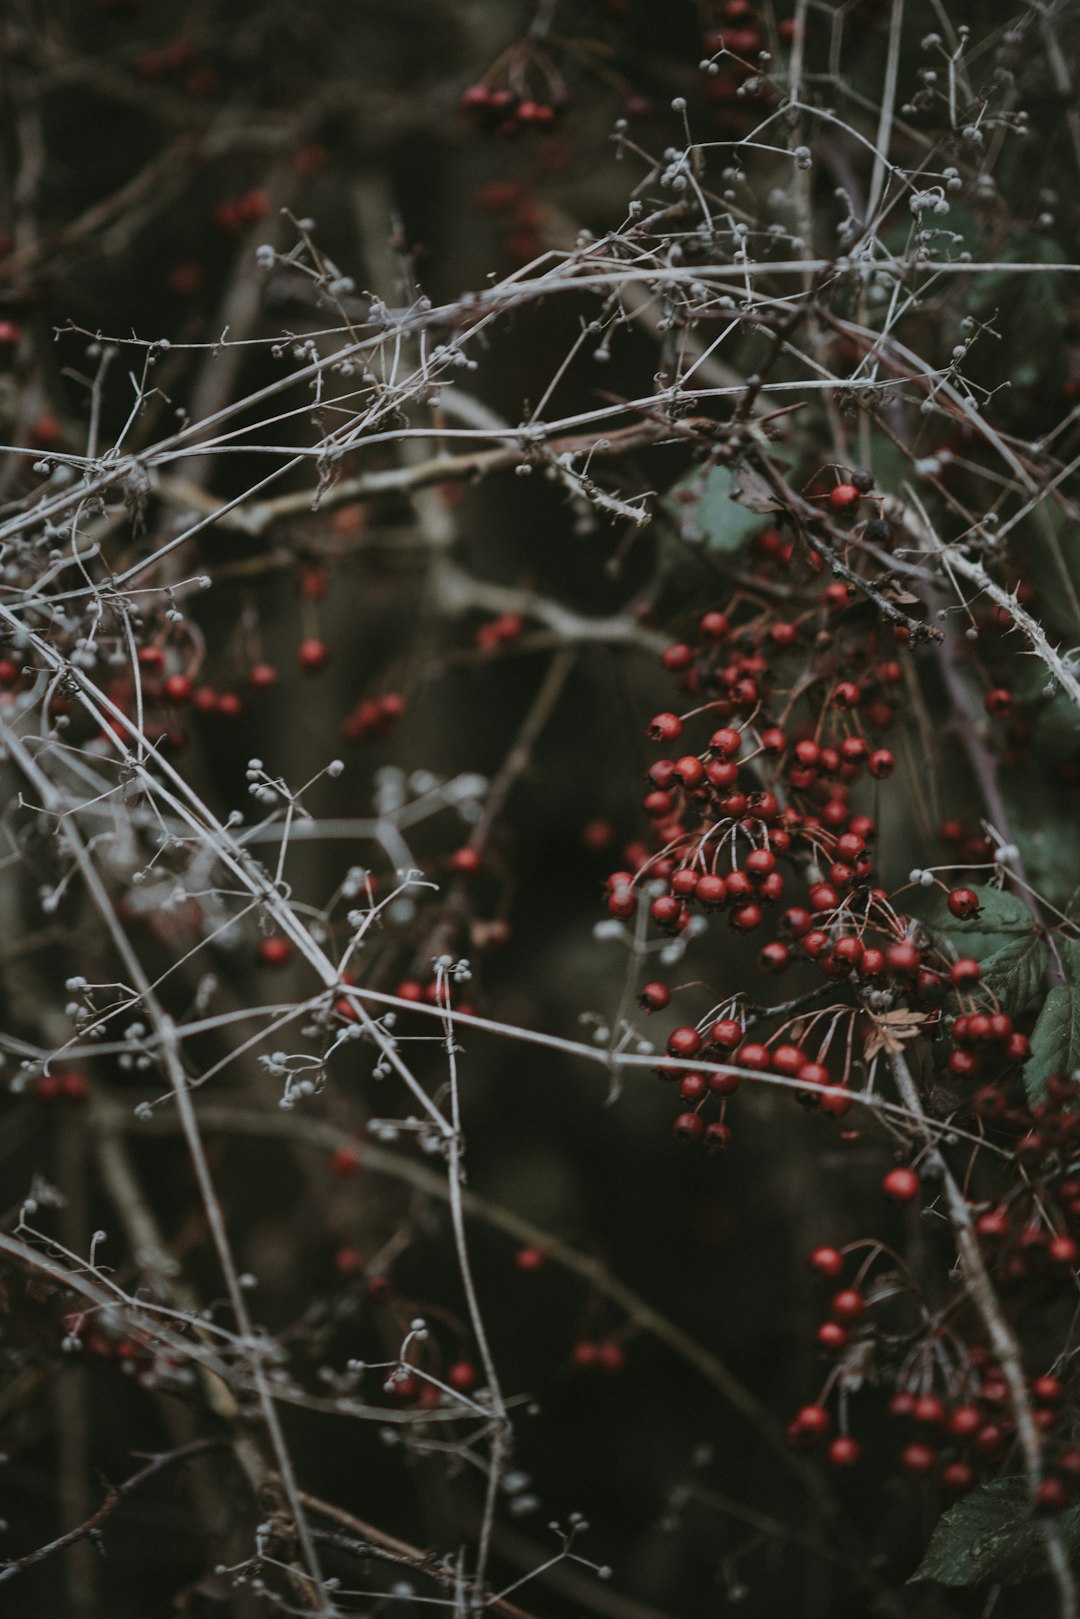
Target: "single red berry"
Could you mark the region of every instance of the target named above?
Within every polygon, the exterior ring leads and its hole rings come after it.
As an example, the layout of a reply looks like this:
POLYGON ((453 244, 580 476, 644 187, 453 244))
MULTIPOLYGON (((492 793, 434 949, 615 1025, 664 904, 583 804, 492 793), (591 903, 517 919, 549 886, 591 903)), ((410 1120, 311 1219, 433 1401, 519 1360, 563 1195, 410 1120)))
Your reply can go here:
POLYGON ((841 482, 831 490, 828 497, 829 503, 833 510, 839 512, 847 512, 853 510, 861 498, 859 489, 851 482, 841 482))
POLYGON ((946 1406, 937 1396, 926 1395, 915 1398, 911 1414, 914 1421, 923 1426, 932 1427, 939 1427, 945 1422, 947 1415, 946 1406))
POLYGON ((808 1262, 811 1269, 818 1274, 829 1279, 835 1279, 841 1274, 843 1267, 843 1257, 840 1251, 831 1247, 821 1247, 812 1251, 808 1262))
POLYGON ((941 1474, 942 1484, 949 1493, 958 1496, 971 1492, 976 1482, 975 1470, 967 1462, 954 1461, 946 1465, 941 1474))
POLYGON ((1040 1481, 1036 1491, 1036 1511, 1042 1514, 1055 1514, 1064 1510, 1069 1504, 1070 1497, 1066 1485, 1060 1478, 1052 1476, 1040 1481))
POLYGON ((742 1027, 736 1019, 719 1019, 710 1027, 709 1036, 710 1042, 724 1050, 732 1051, 736 1049, 742 1040, 743 1032, 742 1027))
POLYGON ((450 855, 450 864, 452 869, 459 874, 466 875, 473 875, 481 869, 482 861, 479 851, 465 844, 450 855))
POLYGON ((707 873, 699 879, 696 887, 695 896, 701 903, 711 908, 717 907, 723 904, 728 896, 728 884, 721 875, 707 873))
POLYGON ((833 1321, 825 1321, 819 1325, 816 1334, 818 1345, 830 1353, 838 1353, 845 1348, 849 1340, 847 1331, 842 1325, 833 1321))
POLYGON ((857 1441, 849 1436, 841 1435, 833 1439, 829 1446, 827 1454, 831 1465, 839 1467, 848 1467, 856 1465, 859 1461, 861 1456, 861 1448, 857 1441))
POLYGON ((361 1165, 359 1157, 355 1149, 343 1146, 335 1149, 331 1155, 330 1162, 331 1172, 338 1178, 346 1179, 354 1176, 359 1173, 361 1165))
POLYGON ((668 671, 674 673, 681 673, 690 668, 693 662, 693 651, 689 646, 683 643, 674 643, 665 650, 661 657, 661 662, 668 671))
POLYGON ((904 940, 891 943, 886 950, 886 962, 891 971, 905 976, 913 974, 918 970, 920 958, 918 950, 912 942, 904 940))
POLYGON ((680 1026, 670 1033, 667 1043, 667 1051, 670 1056, 681 1058, 691 1058, 701 1050, 702 1038, 698 1030, 692 1026, 680 1026))
POLYGON ((823 1438, 828 1434, 831 1426, 831 1419, 825 1407, 815 1404, 802 1407, 797 1413, 792 1425, 803 1439, 811 1441, 823 1438))
POLYGON ((833 1297, 830 1307, 832 1316, 842 1323, 853 1323, 859 1320, 865 1312, 865 1300, 861 1292, 851 1287, 840 1291, 833 1297))
POLYGON ((174 703, 185 703, 190 700, 193 692, 193 682, 186 674, 172 674, 165 679, 163 688, 166 696, 174 703))
POLYGON ((900 1455, 900 1465, 903 1471, 914 1477, 924 1477, 933 1472, 937 1464, 937 1452, 930 1446, 919 1442, 915 1442, 904 1447, 900 1455))
POLYGON ((653 717, 647 728, 649 738, 658 742, 670 742, 675 740, 681 735, 683 727, 681 719, 672 712, 663 712, 653 717))
POLYGON ((271 936, 260 940, 258 946, 258 957, 261 964, 268 967, 276 968, 285 966, 291 958, 293 947, 289 939, 282 936, 271 936))
POLYGON ((972 958, 960 957, 950 968, 950 981, 955 988, 962 989, 971 988, 980 981, 981 975, 980 964, 972 958))
POLYGON ((701 1141, 704 1135, 704 1123, 698 1114, 690 1112, 684 1112, 677 1117, 673 1126, 673 1132, 678 1140, 695 1144, 701 1141))
POLYGON ((1047 1253, 1052 1264, 1063 1268, 1076 1269, 1080 1260, 1080 1247, 1071 1237, 1060 1235, 1053 1238, 1048 1246, 1047 1253))
POLYGON ((978 897, 970 888, 959 888, 950 892, 947 899, 947 906, 952 915, 961 919, 965 919, 978 915, 980 908, 978 897))
POLYGON ((297 660, 301 668, 307 672, 316 672, 324 667, 328 659, 328 649, 323 641, 313 638, 309 638, 301 642, 297 650, 297 660))
POLYGON ((890 750, 882 748, 871 753, 868 763, 869 773, 876 779, 884 779, 892 775, 895 768, 895 758, 890 750))
POLYGON ((1012 694, 1005 688, 993 688, 984 695, 984 707, 988 715, 999 718, 1006 717, 1012 712, 1013 702, 1012 694))
POLYGON ((644 1010, 651 1012, 662 1010, 669 1004, 671 997, 671 991, 665 983, 658 981, 647 984, 643 987, 639 996, 639 1003, 644 1010))
POLYGON ((535 1246, 527 1245, 517 1250, 514 1259, 515 1266, 521 1271, 529 1274, 538 1272, 546 1266, 547 1258, 543 1250, 535 1246))
POLYGON ((461 1360, 449 1366, 446 1376, 446 1381, 448 1385, 459 1393, 468 1394, 476 1387, 478 1379, 476 1368, 469 1361, 461 1360))
POLYGON ((254 664, 249 673, 249 681, 252 687, 258 690, 265 690, 275 685, 278 679, 277 669, 272 665, 266 662, 254 664))
POLYGON ((882 1183, 882 1192, 891 1200, 902 1203, 912 1202, 917 1196, 919 1189, 919 1177, 914 1171, 904 1168, 896 1168, 887 1173, 882 1183))

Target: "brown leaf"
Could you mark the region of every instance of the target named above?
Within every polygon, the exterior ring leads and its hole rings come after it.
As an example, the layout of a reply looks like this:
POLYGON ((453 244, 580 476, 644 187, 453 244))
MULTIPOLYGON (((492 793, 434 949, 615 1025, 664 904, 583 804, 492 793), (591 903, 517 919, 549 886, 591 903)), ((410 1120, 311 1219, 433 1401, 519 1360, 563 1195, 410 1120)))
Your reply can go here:
POLYGON ((893 1054, 902 1051, 904 1041, 917 1037, 929 1014, 904 1009, 873 1015, 874 1027, 866 1041, 863 1054, 868 1062, 881 1051, 893 1054))
POLYGON ((734 470, 732 478, 731 498, 753 512, 762 514, 782 510, 783 506, 774 494, 765 479, 749 467, 741 466, 734 470))

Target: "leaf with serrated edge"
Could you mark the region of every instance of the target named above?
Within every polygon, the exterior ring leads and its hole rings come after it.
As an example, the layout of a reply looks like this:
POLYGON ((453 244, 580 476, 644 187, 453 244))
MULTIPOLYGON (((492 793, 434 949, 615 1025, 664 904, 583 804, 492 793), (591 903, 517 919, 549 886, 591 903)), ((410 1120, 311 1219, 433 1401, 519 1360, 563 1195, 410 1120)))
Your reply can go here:
MULTIPOLYGON (((1013 1583, 1038 1576, 1045 1571, 1045 1553, 1041 1524, 1032 1516, 1026 1482, 1019 1477, 1007 1477, 984 1484, 946 1511, 936 1524, 926 1556, 909 1583, 930 1580, 951 1587, 964 1587, 986 1582, 1013 1583)), ((1074 1554, 1080 1542, 1080 1508, 1072 1508, 1054 1521, 1067 1548, 1074 1554)))

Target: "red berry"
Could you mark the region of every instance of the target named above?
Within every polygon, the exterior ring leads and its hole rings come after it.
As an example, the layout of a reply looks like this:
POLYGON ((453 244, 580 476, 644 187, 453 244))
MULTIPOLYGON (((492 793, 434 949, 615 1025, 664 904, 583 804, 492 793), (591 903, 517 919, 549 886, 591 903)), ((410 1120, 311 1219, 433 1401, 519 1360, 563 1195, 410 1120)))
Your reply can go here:
POLYGON ((693 660, 693 653, 691 648, 683 643, 675 643, 668 647, 661 656, 661 661, 664 667, 670 672, 676 673, 683 672, 691 667, 693 660))
POLYGON ((804 1439, 815 1440, 826 1436, 831 1426, 831 1421, 828 1411, 821 1405, 812 1404, 805 1406, 798 1411, 792 1425, 804 1439))
POLYGON ((193 688, 193 681, 186 674, 172 674, 165 679, 163 688, 166 696, 174 703, 186 703, 191 699, 193 688))
POLYGON ((647 1011, 652 1012, 664 1009, 670 1003, 671 993, 669 988, 664 982, 657 981, 646 984, 639 995, 639 1004, 647 1011))
POLYGON ((946 1418, 946 1409, 942 1401, 935 1396, 928 1395, 915 1398, 911 1413, 913 1420, 923 1426, 930 1426, 937 1427, 943 1424, 946 1418))
POLYGON ((960 1495, 970 1492, 976 1482, 976 1474, 970 1464, 962 1461, 955 1461, 946 1465, 942 1472, 942 1484, 951 1494, 960 1495))
POLYGON ((892 943, 886 948, 886 961, 890 970, 901 975, 909 975, 915 973, 919 966, 919 952, 913 943, 905 940, 892 943))
POLYGON ((859 489, 852 483, 842 481, 829 494, 828 498, 831 508, 838 512, 846 512, 852 510, 858 503, 861 497, 859 489))
POLYGON ((857 1464, 861 1456, 861 1448, 856 1440, 845 1435, 835 1437, 829 1446, 827 1454, 831 1465, 841 1467, 849 1467, 857 1464))
POLYGON ((328 658, 328 649, 323 641, 313 638, 309 638, 301 642, 297 650, 297 660, 301 668, 307 672, 316 672, 324 667, 328 658))
POLYGON ((276 968, 286 965, 291 958, 293 946, 290 940, 282 935, 260 939, 258 947, 259 961, 265 966, 276 968))
POLYGON ((937 1452, 931 1447, 922 1443, 916 1442, 905 1446, 900 1455, 900 1465, 903 1471, 914 1477, 925 1477, 934 1471, 937 1463, 937 1452))
POLYGON ((810 1268, 818 1274, 829 1279, 834 1279, 841 1274, 843 1267, 843 1257, 839 1250, 829 1247, 820 1247, 812 1252, 809 1259, 810 1268))
POLYGON ((993 688, 984 695, 984 707, 988 715, 995 717, 1006 717, 1011 713, 1013 705, 1012 694, 1005 688, 993 688))
POLYGON ((335 1149, 331 1155, 330 1162, 331 1171, 336 1177, 344 1179, 349 1178, 360 1172, 360 1159, 355 1150, 343 1146, 335 1149))
POLYGON ((832 1299, 830 1309, 833 1317, 843 1323, 853 1323, 859 1320, 865 1312, 865 1301, 863 1295, 856 1289, 850 1288, 839 1291, 832 1299))
POLYGON ((546 1267, 547 1259, 545 1253, 541 1249, 534 1246, 525 1246, 517 1250, 514 1258, 514 1262, 517 1268, 526 1273, 534 1273, 546 1267))
POLYGON ((698 1114, 690 1112, 684 1112, 677 1117, 674 1123, 673 1132, 677 1139, 689 1143, 697 1143, 701 1141, 704 1135, 704 1123, 698 1114))
POLYGON ((448 1385, 459 1393, 466 1394, 470 1393, 476 1386, 478 1379, 476 1368, 468 1361, 462 1360, 451 1365, 446 1374, 446 1381, 448 1385))
POLYGON ((1069 1492, 1061 1479, 1052 1476, 1041 1480, 1036 1491, 1036 1510, 1042 1514, 1055 1514, 1064 1510, 1069 1504, 1069 1492))
POLYGON ((964 919, 977 915, 980 909, 978 897, 970 888, 959 888, 950 892, 947 899, 947 906, 950 912, 957 918, 964 919))
POLYGON ((716 874, 706 874, 699 879, 696 887, 695 896, 701 903, 709 907, 717 907, 723 904, 728 896, 728 885, 724 878, 716 874))
POLYGON ((710 1042, 724 1050, 732 1051, 736 1049, 742 1039, 743 1031, 741 1025, 735 1019, 720 1019, 715 1022, 710 1029, 709 1036, 710 1042))
POLYGON ((663 712, 653 717, 647 728, 649 737, 653 740, 659 742, 668 742, 676 740, 682 733, 682 721, 677 715, 671 712, 663 712))
POLYGON ((878 749, 870 754, 868 765, 869 773, 876 779, 884 779, 892 775, 895 768, 895 758, 889 749, 878 749))
POLYGON ((911 1202, 917 1197, 919 1189, 919 1177, 914 1171, 904 1168, 896 1168, 887 1173, 882 1183, 882 1192, 891 1200, 902 1203, 911 1202))
POLYGON ((672 1057, 685 1058, 693 1057, 701 1050, 702 1038, 698 1030, 691 1026, 679 1026, 668 1036, 667 1051, 672 1057))

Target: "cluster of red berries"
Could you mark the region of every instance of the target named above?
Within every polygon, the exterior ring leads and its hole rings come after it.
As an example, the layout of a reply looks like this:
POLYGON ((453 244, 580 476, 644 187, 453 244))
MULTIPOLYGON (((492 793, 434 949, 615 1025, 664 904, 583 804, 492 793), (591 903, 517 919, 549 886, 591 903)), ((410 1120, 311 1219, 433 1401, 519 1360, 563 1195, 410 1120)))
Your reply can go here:
POLYGON ((342 732, 346 740, 357 743, 373 738, 386 738, 394 733, 404 716, 406 704, 403 696, 396 692, 388 692, 376 697, 362 699, 343 721, 342 732))
MULTIPOLYGON (((977 1484, 980 1469, 1001 1462, 1015 1437, 1011 1391, 999 1364, 987 1350, 975 1345, 964 1352, 965 1369, 958 1393, 947 1399, 925 1389, 897 1388, 889 1399, 888 1413, 908 1429, 897 1457, 900 1470, 912 1478, 938 1477, 946 1490, 955 1495, 965 1494, 977 1484)), ((831 1439, 832 1419, 824 1399, 837 1380, 833 1374, 826 1385, 826 1395, 818 1402, 801 1408, 788 1427, 789 1443, 802 1449, 828 1441, 827 1458, 832 1466, 856 1466, 862 1455, 860 1443, 845 1432, 831 1439)), ((859 1287, 847 1286, 833 1294, 827 1317, 818 1328, 818 1342, 830 1355, 839 1356, 846 1350, 856 1328, 869 1343, 868 1299, 859 1287)), ((1059 1510, 1069 1503, 1080 1478, 1080 1452, 1062 1441, 1038 1501, 1045 1510, 1059 1510)), ((1058 1378, 1049 1374, 1033 1379, 1029 1391, 1037 1428, 1052 1442, 1063 1418, 1064 1389, 1058 1378)), ((839 1281, 844 1267, 844 1254, 833 1247, 820 1247, 810 1255, 810 1269, 827 1282, 839 1281)))
POLYGON ((242 231, 252 224, 266 217, 270 209, 270 199, 266 191, 260 188, 255 188, 237 197, 224 199, 214 207, 214 220, 219 229, 229 233, 242 231))
POLYGON ((461 98, 461 107, 476 128, 493 131, 504 136, 512 136, 530 130, 545 133, 554 129, 569 105, 569 97, 562 85, 548 85, 543 92, 534 94, 524 87, 514 88, 507 84, 498 85, 480 82, 467 87, 461 98))
POLYGON ((65 1070, 41 1075, 37 1080, 34 1089, 38 1100, 48 1103, 78 1103, 86 1100, 90 1094, 90 1084, 86 1075, 77 1070, 65 1070))
POLYGON ((475 633, 475 641, 478 648, 485 651, 500 651, 516 645, 521 638, 524 631, 524 621, 518 613, 504 613, 480 626, 475 633))

